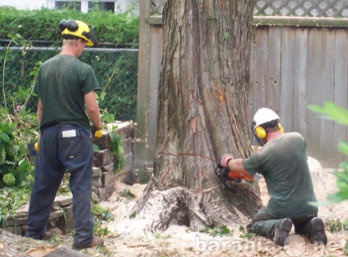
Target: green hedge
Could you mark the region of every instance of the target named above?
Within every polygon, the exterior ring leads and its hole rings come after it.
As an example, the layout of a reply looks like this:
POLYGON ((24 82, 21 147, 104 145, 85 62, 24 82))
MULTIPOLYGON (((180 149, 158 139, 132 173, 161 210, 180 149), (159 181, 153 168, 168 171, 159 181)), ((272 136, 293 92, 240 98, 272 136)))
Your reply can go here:
POLYGON ((32 10, 18 10, 14 8, 6 7, 0 7, 0 39, 12 39, 12 35, 17 33, 27 40, 34 41, 47 41, 52 45, 60 45, 60 37, 58 27, 59 22, 63 19, 79 19, 95 27, 96 34, 101 44, 107 42, 117 46, 137 48, 138 44, 139 24, 139 18, 129 13, 123 13, 115 14, 111 12, 106 12, 95 10, 86 14, 73 10, 52 10, 48 9, 32 10))
MULTIPOLYGON (((97 36, 101 44, 119 46, 123 48, 136 48, 138 43, 138 17, 124 13, 116 15, 110 12, 93 11, 87 14, 71 10, 58 11, 45 9, 32 11, 21 11, 11 8, 0 8, 0 45, 5 46, 12 40, 10 47, 37 44, 45 40, 45 46, 50 46, 54 49, 40 48, 31 49, 21 48, 14 49, 5 47, 0 52, 0 61, 2 68, 0 75, 0 81, 6 92, 7 106, 14 108, 22 105, 33 84, 33 72, 38 64, 59 53, 59 48, 61 44, 58 28, 59 21, 63 19, 80 19, 95 26, 97 36), (22 38, 13 39, 15 34, 19 34, 22 38)), ((114 49, 87 48, 80 59, 93 67, 103 90, 99 102, 101 109, 110 113, 118 120, 136 120, 137 77, 138 61, 138 54, 137 49, 126 50, 114 49)), ((37 100, 35 96, 31 97, 25 108, 29 111, 35 112, 37 107, 37 100)), ((1 89, 0 96, 0 105, 4 106, 4 97, 1 89)))
MULTIPOLYGON (((138 52, 135 50, 130 51, 117 49, 98 49, 88 48, 80 57, 81 60, 91 65, 95 71, 98 80, 102 89, 98 94, 100 95, 99 104, 102 111, 106 111, 114 115, 115 119, 120 120, 136 120, 137 77, 138 52)), ((39 63, 48 59, 59 53, 59 49, 53 50, 41 49, 40 48, 33 50, 15 50, 11 49, 8 53, 5 68, 4 66, 4 81, 7 104, 12 110, 18 106, 22 106, 29 92, 29 89, 33 86, 34 76, 30 74, 37 68, 39 63)), ((37 108, 37 99, 34 95, 29 100, 26 106, 26 110, 35 113, 37 108)), ((5 52, 0 50, 0 63, 4 63, 5 52)), ((0 105, 4 106, 2 90, 0 92, 0 105)), ((3 77, 3 73, 1 71, 0 80, 2 81, 3 77)))

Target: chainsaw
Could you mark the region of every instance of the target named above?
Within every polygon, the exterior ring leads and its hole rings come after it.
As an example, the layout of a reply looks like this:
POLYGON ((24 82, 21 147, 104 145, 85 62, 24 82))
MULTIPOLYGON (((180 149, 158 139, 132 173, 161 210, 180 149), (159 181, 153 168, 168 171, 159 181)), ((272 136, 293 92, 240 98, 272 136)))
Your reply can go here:
POLYGON ((253 176, 248 175, 244 170, 240 172, 241 171, 232 171, 227 168, 220 165, 220 161, 219 161, 215 169, 215 173, 221 183, 228 189, 234 192, 237 192, 237 188, 238 188, 245 182, 249 183, 253 183, 255 181, 254 180, 253 176))

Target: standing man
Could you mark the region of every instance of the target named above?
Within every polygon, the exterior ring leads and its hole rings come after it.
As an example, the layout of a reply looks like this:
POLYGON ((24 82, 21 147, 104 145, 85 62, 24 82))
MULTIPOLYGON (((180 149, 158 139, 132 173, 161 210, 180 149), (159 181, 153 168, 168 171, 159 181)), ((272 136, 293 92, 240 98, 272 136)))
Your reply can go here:
POLYGON ((221 159, 220 165, 229 169, 229 177, 235 177, 234 173, 239 173, 242 178, 248 175, 253 176, 257 173, 261 173, 264 177, 267 186, 268 192, 271 197, 267 206, 259 210, 257 214, 247 227, 248 231, 274 240, 276 244, 283 246, 294 224, 296 233, 303 234, 309 238, 312 243, 327 243, 327 237, 324 228, 324 224, 322 220, 317 217, 318 208, 308 203, 316 201, 309 169, 307 159, 306 147, 304 139, 300 134, 295 132, 287 133, 283 133, 283 129, 280 123, 280 118, 274 111, 267 108, 261 108, 255 113, 253 121, 253 132, 258 141, 264 147, 258 152, 253 154, 247 159, 236 159, 230 154, 224 154, 221 159))
POLYGON ((75 233, 74 237, 73 248, 80 249, 103 245, 102 239, 93 235, 94 220, 91 214, 91 200, 93 152, 90 121, 92 122, 92 130, 101 130, 101 125, 99 109, 96 99, 95 90, 99 89, 99 84, 91 66, 82 62, 78 58, 84 51, 85 46, 94 46, 97 42, 93 28, 81 21, 75 20, 62 20, 59 24, 62 40, 62 48, 60 54, 48 60, 41 65, 35 85, 36 92, 39 98, 37 112, 41 135, 38 154, 35 166, 35 178, 30 200, 26 236, 36 239, 43 239, 46 232, 46 227, 55 197, 66 170, 70 172, 69 186, 73 195, 73 212, 75 233))

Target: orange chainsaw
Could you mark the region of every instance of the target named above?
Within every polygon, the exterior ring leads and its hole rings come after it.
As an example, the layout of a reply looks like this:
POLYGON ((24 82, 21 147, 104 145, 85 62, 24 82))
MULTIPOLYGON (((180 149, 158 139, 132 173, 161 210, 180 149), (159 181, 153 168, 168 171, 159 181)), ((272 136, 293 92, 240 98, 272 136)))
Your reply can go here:
POLYGON ((219 161, 215 169, 215 173, 219 179, 222 184, 231 191, 236 192, 235 188, 231 186, 231 184, 235 186, 245 181, 250 183, 253 182, 253 176, 248 175, 246 171, 231 171, 227 168, 220 165, 220 161, 219 161), (231 183, 226 183, 229 182, 231 183))

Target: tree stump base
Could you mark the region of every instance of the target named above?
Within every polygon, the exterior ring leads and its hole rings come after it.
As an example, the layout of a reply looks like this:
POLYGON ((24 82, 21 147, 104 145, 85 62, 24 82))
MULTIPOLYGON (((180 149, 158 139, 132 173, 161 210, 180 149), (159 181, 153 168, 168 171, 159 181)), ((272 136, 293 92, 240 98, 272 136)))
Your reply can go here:
POLYGON ((249 222, 251 213, 255 213, 262 206, 257 191, 254 196, 250 190, 241 190, 239 193, 225 192, 227 194, 221 194, 221 188, 219 184, 209 189, 199 190, 191 190, 187 188, 178 186, 163 191, 153 188, 153 183, 150 182, 135 207, 134 212, 137 213, 137 217, 143 218, 147 220, 147 230, 152 231, 165 231, 171 225, 185 225, 193 231, 202 231, 208 227, 237 224, 245 225, 249 222), (250 202, 256 203, 250 206, 250 202), (246 209, 252 207, 254 210, 246 209), (243 203, 249 202, 248 205, 243 203))

